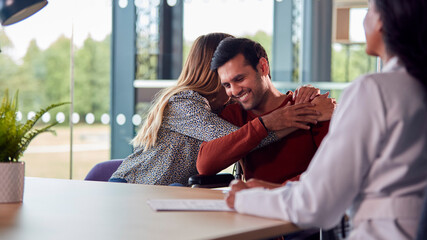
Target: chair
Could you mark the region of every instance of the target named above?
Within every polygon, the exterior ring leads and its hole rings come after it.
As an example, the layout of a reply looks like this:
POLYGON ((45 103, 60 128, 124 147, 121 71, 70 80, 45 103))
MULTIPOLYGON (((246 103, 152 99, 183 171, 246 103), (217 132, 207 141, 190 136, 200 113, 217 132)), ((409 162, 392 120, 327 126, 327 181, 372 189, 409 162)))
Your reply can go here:
POLYGON ((211 175, 202 175, 200 174, 191 176, 188 181, 188 185, 193 188, 212 188, 225 187, 229 186, 230 182, 236 178, 231 174, 229 173, 219 173, 221 174, 211 175))
POLYGON ((123 161, 123 159, 115 159, 106 161, 97 164, 92 168, 86 176, 84 180, 93 181, 108 181, 111 176, 117 169, 123 161))
POLYGON ((241 179, 242 177, 242 171, 241 166, 239 162, 235 162, 233 169, 233 174, 227 173, 221 173, 214 175, 203 175, 199 174, 191 176, 188 180, 188 185, 193 188, 213 188, 228 187, 231 181, 235 179, 241 179))

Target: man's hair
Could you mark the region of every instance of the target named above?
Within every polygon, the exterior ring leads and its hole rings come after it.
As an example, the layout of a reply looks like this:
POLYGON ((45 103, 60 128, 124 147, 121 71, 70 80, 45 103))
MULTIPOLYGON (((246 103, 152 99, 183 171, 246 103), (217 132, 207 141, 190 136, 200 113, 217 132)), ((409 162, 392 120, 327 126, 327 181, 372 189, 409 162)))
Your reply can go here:
MULTIPOLYGON (((261 57, 265 58, 268 63, 268 57, 265 50, 259 43, 249 39, 245 38, 226 38, 222 40, 216 49, 213 56, 210 67, 212 71, 215 71, 237 55, 241 53, 244 57, 247 64, 251 65, 256 72, 257 70, 257 66, 261 57)), ((269 73, 270 79, 271 77, 269 73)))

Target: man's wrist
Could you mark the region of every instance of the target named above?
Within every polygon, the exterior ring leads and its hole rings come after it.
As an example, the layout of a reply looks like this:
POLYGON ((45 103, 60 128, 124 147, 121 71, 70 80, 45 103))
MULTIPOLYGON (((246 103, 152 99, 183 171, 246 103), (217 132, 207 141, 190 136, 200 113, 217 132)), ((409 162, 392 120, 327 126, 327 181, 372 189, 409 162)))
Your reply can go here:
POLYGON ((262 118, 263 117, 258 117, 259 120, 263 126, 266 130, 268 132, 269 131, 264 122, 262 118))

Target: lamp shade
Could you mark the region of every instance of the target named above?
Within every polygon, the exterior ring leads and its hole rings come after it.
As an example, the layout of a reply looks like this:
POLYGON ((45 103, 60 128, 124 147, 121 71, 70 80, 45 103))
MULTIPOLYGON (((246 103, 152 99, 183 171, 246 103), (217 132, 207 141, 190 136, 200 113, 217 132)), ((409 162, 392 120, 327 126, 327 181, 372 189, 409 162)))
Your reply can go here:
POLYGON ((7 26, 20 21, 32 15, 48 4, 47 0, 0 0, 0 21, 3 26, 7 26))

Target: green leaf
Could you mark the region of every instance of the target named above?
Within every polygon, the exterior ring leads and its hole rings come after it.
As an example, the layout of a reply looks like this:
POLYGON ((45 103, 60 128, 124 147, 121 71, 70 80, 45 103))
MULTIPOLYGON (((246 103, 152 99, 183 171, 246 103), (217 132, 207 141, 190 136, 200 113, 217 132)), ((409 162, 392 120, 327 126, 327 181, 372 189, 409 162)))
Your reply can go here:
POLYGON ((17 162, 30 143, 35 137, 44 132, 50 132, 55 134, 55 131, 49 129, 59 123, 55 122, 40 129, 33 129, 38 120, 47 112, 52 109, 70 103, 66 102, 56 104, 52 104, 45 108, 38 111, 33 119, 27 120, 25 124, 23 124, 16 120, 16 115, 18 103, 18 90, 12 99, 9 98, 8 90, 6 89, 0 108, 0 162, 17 162))

